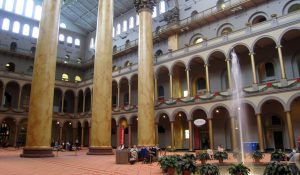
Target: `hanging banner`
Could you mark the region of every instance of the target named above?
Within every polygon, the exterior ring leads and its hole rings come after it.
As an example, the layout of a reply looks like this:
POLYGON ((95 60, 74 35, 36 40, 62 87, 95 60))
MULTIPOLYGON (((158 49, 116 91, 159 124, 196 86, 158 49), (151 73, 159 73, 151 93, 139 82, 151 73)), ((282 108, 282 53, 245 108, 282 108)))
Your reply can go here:
POLYGON ((119 132, 119 145, 123 145, 124 143, 124 128, 122 127, 120 127, 119 132))
POLYGON ((199 144, 199 139, 198 130, 199 128, 198 127, 194 127, 194 135, 195 145, 195 149, 200 149, 199 144))

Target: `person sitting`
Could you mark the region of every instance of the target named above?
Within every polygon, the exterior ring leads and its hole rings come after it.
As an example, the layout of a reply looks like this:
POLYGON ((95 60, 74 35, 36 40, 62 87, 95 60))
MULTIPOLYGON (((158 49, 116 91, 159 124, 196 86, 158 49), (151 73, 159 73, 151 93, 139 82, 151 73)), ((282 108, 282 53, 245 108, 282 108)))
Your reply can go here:
POLYGON ((132 145, 134 146, 130 149, 130 160, 129 158, 130 164, 133 164, 137 161, 138 157, 138 147, 137 149, 136 145, 132 145))
POLYGON ((148 151, 147 147, 143 147, 141 150, 141 156, 143 163, 147 163, 148 162, 150 157, 149 156, 149 149, 148 151))
POLYGON ((119 145, 117 149, 119 150, 123 150, 124 148, 124 144, 120 144, 122 145, 119 145))
POLYGON ((209 154, 211 160, 212 158, 213 160, 213 154, 214 154, 212 149, 207 149, 207 153, 209 154))
POLYGON ((224 148, 220 145, 219 144, 217 148, 218 152, 224 152, 224 148))

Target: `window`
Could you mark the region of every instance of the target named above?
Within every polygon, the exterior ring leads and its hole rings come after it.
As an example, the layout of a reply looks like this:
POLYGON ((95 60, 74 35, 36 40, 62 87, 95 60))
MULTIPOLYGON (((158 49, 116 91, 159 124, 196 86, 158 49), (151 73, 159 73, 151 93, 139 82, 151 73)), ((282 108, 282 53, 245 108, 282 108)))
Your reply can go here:
POLYGON ((125 92, 123 101, 124 105, 128 105, 129 101, 129 95, 130 94, 126 93, 125 92))
POLYGON ((113 52, 116 52, 117 50, 117 46, 115 44, 113 47, 113 52))
POLYGON ((65 29, 66 28, 66 24, 65 23, 61 23, 60 26, 60 27, 65 29))
POLYGON ((124 67, 127 67, 131 65, 131 62, 130 61, 126 61, 124 65, 124 67))
POLYGON ((159 34, 163 31, 162 30, 160 26, 157 26, 155 30, 156 35, 157 34, 159 34))
POLYGON ((76 77, 75 75, 75 82, 78 83, 76 82, 81 82, 82 81, 81 77, 77 75, 76 77))
POLYGON ((129 22, 129 29, 132 29, 134 26, 134 18, 132 17, 130 17, 129 22))
POLYGON ((15 52, 17 49, 17 43, 16 42, 12 42, 10 45, 10 51, 15 52))
POLYGON ((195 20, 198 13, 196 10, 192 12, 191 15, 192 20, 195 20))
POLYGON ((163 86, 159 86, 158 89, 158 97, 160 98, 164 98, 164 87, 163 86))
POLYGON ((42 9, 43 8, 39 5, 37 5, 36 7, 35 5, 34 19, 39 20, 41 19, 42 9))
POLYGON ((127 30, 127 20, 124 20, 123 23, 123 32, 126 32, 127 30))
POLYGON ((64 42, 65 40, 65 36, 62 34, 59 35, 59 40, 60 42, 64 42))
POLYGON ((252 21, 252 23, 253 25, 259 23, 263 22, 267 20, 265 16, 259 15, 260 16, 256 16, 252 21))
POLYGON ((161 50, 157 50, 155 54, 156 57, 158 57, 162 55, 163 55, 163 51, 161 50))
POLYGON ((203 42, 203 38, 202 37, 198 37, 194 39, 193 44, 199 44, 203 42))
POLYGON ((139 15, 136 15, 136 24, 138 27, 139 23, 139 15))
POLYGON ((266 77, 271 77, 275 76, 275 74, 274 65, 271 63, 269 62, 265 64, 266 77))
POLYGON ((34 4, 33 0, 27 0, 26 5, 25 15, 26 17, 30 17, 31 18, 33 14, 33 10, 34 4))
POLYGON ((19 33, 20 29, 20 23, 17 21, 16 20, 13 24, 13 31, 12 29, 13 33, 19 33))
POLYGON ((116 33, 118 36, 121 32, 121 25, 119 24, 117 24, 117 29, 116 33))
POLYGON ((90 45, 90 49, 94 49, 94 38, 91 38, 90 45))
POLYGON ((15 64, 11 62, 10 62, 6 64, 5 67, 7 71, 14 72, 15 70, 15 64))
POLYGON ((6 18, 4 18, 2 25, 2 30, 4 30, 8 31, 10 27, 10 20, 6 18))
POLYGON ((12 12, 13 10, 14 4, 14 0, 6 0, 5 6, 5 10, 8 11, 12 12))
POLYGON ((125 48, 129 48, 131 44, 130 45, 130 40, 126 40, 125 44, 125 48))
POLYGON ((197 83, 196 81, 197 85, 196 83, 197 91, 206 89, 206 80, 204 78, 201 78, 197 79, 197 83))
POLYGON ((23 35, 25 36, 29 36, 30 30, 30 26, 27 24, 26 23, 23 27, 23 35))
POLYGON ((33 27, 32 36, 34 38, 38 38, 39 32, 39 28, 37 27, 33 27))
POLYGON ((67 37, 67 42, 68 44, 72 44, 73 42, 73 38, 70 36, 67 37))
POLYGON ((3 0, 0 0, 0 7, 2 10, 3 6, 3 0))
POLYGON ((160 14, 167 12, 166 11, 166 6, 165 1, 161 1, 159 5, 160 14))
POLYGON ((79 39, 75 39, 75 46, 80 46, 80 40, 79 39))
POLYGON ((221 36, 226 35, 227 35, 233 31, 232 28, 228 27, 224 28, 221 32, 221 36))
POLYGON ((112 33, 112 37, 115 37, 115 28, 113 26, 112 33))
POLYGON ((292 12, 300 10, 300 4, 296 4, 292 5, 290 8, 289 6, 288 13, 292 13, 292 12))
POLYGON ((157 7, 154 7, 153 9, 152 18, 158 17, 157 16, 157 7))
POLYGON ((69 81, 69 77, 68 74, 64 73, 62 75, 62 81, 69 81))
POLYGON ((21 15, 23 14, 24 4, 24 0, 17 0, 16 5, 15 13, 21 15))
POLYGON ((224 10, 226 6, 224 0, 218 0, 217 5, 217 9, 220 10, 224 10))

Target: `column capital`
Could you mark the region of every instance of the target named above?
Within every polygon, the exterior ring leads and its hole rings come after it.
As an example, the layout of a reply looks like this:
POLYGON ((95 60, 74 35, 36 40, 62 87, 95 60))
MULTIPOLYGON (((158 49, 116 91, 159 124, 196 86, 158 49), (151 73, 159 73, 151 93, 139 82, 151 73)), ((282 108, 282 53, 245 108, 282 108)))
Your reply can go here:
POLYGON ((231 58, 227 58, 226 57, 225 62, 227 62, 231 61, 231 58))
POLYGON ((186 68, 185 71, 190 71, 191 69, 190 68, 186 68))
POLYGON ((156 0, 134 0, 134 2, 133 2, 136 9, 137 13, 140 13, 141 10, 147 10, 151 11, 152 14, 154 7, 156 4, 156 0))
POLYGON ((282 48, 282 45, 278 44, 280 45, 276 45, 276 49, 282 48))
POLYGON ((205 66, 203 67, 209 67, 209 64, 207 63, 203 65, 205 66))
POLYGON ((249 53, 250 56, 255 55, 255 52, 252 51, 250 52, 249 53))
POLYGON ((169 76, 172 76, 172 73, 170 71, 169 76))

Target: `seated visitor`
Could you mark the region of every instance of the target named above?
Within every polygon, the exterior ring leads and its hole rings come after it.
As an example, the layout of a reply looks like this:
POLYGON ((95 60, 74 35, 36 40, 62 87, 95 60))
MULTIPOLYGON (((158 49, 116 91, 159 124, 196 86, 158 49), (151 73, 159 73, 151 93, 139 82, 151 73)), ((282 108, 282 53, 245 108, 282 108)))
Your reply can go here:
POLYGON ((217 150, 220 152, 224 152, 224 148, 220 145, 218 145, 217 150))
POLYGON ((119 145, 117 149, 119 150, 123 150, 124 148, 124 144, 120 144, 122 145, 119 145))
POLYGON ((209 154, 211 160, 212 158, 213 160, 213 154, 214 154, 212 149, 207 149, 207 153, 209 154))
POLYGON ((137 149, 136 145, 132 145, 134 146, 130 149, 130 163, 133 164, 137 161, 138 157, 138 147, 137 149))

